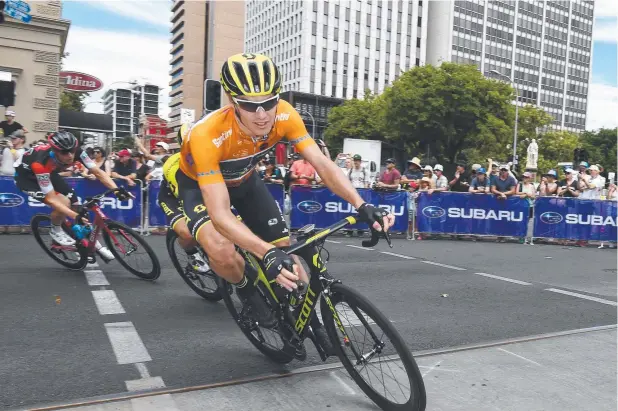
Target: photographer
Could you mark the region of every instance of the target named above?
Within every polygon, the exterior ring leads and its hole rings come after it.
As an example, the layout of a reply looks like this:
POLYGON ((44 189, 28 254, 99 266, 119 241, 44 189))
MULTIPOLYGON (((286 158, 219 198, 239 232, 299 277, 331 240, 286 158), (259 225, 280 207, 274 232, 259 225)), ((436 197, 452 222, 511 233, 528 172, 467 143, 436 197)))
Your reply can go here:
POLYGON ((5 175, 14 175, 15 172, 14 167, 20 163, 25 150, 24 146, 25 140, 24 132, 20 129, 19 129, 11 134, 9 138, 0 142, 2 151, 0 171, 0 174, 5 175))

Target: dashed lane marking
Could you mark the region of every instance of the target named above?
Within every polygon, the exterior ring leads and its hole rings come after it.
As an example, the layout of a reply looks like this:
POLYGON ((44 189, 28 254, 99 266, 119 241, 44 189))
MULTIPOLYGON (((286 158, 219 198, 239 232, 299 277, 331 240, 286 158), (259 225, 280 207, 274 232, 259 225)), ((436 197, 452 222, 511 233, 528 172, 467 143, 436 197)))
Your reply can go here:
POLYGON ((346 246, 348 247, 355 248, 368 251, 374 251, 374 249, 372 248, 368 248, 360 246, 348 244, 346 246))
POLYGON ((499 276, 494 275, 485 273, 478 273, 477 271, 476 275, 484 276, 485 277, 496 279, 513 283, 523 285, 528 285, 526 286, 532 285, 531 283, 499 276))
POLYGON ((110 285, 107 279, 101 270, 84 270, 85 275, 89 286, 106 286, 110 285))
POLYGON ((413 257, 412 257, 400 254, 385 251, 381 251, 382 254, 384 254, 401 258, 405 259, 414 260, 417 258, 413 257))
POLYGON ((605 304, 614 306, 618 306, 618 303, 614 301, 603 299, 582 294, 572 292, 564 290, 554 288, 549 288, 544 290, 562 294, 576 297, 593 301, 605 304))
POLYGON ((464 268, 457 267, 440 263, 435 262, 431 261, 423 260, 420 262, 428 264, 442 267, 454 270, 461 271, 466 271, 466 269, 464 268))
POLYGON ((113 290, 91 290, 95 303, 101 315, 124 314, 125 311, 113 290))
POLYGON ((115 323, 108 323, 104 324, 109 339, 117 359, 118 364, 130 364, 151 361, 152 359, 137 332, 132 322, 117 322, 115 323))
POLYGON ((328 240, 327 238, 326 242, 337 244, 341 244, 341 241, 328 240))

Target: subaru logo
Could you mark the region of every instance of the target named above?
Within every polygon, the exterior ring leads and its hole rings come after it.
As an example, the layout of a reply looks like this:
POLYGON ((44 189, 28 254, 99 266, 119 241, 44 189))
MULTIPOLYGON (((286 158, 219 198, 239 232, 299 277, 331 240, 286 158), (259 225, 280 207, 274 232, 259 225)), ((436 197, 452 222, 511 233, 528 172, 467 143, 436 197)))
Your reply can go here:
POLYGON ((438 218, 443 217, 446 213, 444 209, 440 207, 434 206, 428 206, 422 209, 422 214, 427 217, 430 218, 438 218))
POLYGON ((546 224, 557 224, 563 221, 563 216, 557 212, 549 211, 541 214, 539 218, 540 218, 540 221, 546 224))
POLYGON ((0 207, 17 207, 24 203, 24 198, 19 195, 12 193, 0 193, 0 207))
POLYGON ((309 200, 306 200, 301 202, 297 205, 297 209, 302 212, 305 213, 314 213, 318 212, 322 209, 322 205, 318 202, 309 200))

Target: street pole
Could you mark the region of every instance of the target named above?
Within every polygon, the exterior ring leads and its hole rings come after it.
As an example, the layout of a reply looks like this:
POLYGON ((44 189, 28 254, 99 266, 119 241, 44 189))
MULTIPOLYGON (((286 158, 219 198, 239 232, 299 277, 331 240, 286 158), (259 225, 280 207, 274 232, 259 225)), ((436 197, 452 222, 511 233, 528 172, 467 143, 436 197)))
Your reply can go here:
POLYGON ((513 162, 513 166, 518 164, 517 154, 516 149, 517 151, 518 129, 518 122, 519 94, 518 89, 515 83, 507 76, 503 74, 496 70, 491 70, 490 73, 507 80, 511 84, 515 90, 516 94, 516 101, 515 120, 513 142, 513 156, 512 158, 513 162))

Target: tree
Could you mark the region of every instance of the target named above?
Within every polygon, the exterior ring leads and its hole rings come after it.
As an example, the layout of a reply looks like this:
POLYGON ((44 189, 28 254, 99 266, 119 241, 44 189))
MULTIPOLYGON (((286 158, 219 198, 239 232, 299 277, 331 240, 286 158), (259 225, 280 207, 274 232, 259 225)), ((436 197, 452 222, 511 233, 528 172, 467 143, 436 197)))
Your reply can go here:
POLYGON ((604 128, 594 132, 585 131, 581 136, 581 147, 586 149, 589 154, 589 159, 591 164, 600 164, 608 171, 616 171, 617 147, 617 142, 618 128, 610 129, 604 129, 604 128))
MULTIPOLYGON (((573 150, 579 146, 580 142, 579 136, 575 133, 564 131, 549 131, 542 134, 537 138, 539 149, 538 170, 545 172, 551 169, 556 169, 559 162, 564 162, 571 161, 573 157, 573 150)), ((556 170, 559 172, 562 170, 556 170)))
MULTIPOLYGON (((553 117, 546 112, 541 108, 531 105, 527 105, 519 108, 518 131, 518 141, 517 152, 520 171, 524 172, 527 156, 527 148, 534 138, 538 141, 544 128, 552 123, 553 117)), ((509 149, 506 158, 512 159, 512 130, 511 132, 511 140, 509 143, 509 149)), ((568 161, 569 157, 566 158, 558 161, 568 161)), ((539 148, 539 153, 541 152, 541 148, 539 148)))
POLYGON ((439 68, 429 65, 414 68, 405 73, 384 92, 385 108, 384 124, 386 128, 385 132, 394 143, 409 151, 428 148, 437 159, 453 163, 463 150, 485 145, 485 141, 494 149, 503 144, 509 127, 513 122, 514 107, 510 103, 513 98, 513 89, 507 84, 485 78, 474 65, 460 65, 452 63, 443 63, 439 68))
POLYGON ((331 109, 328 118, 328 125, 324 132, 324 136, 327 144, 335 150, 343 148, 343 139, 350 138, 381 140, 385 139, 382 131, 380 122, 382 117, 383 105, 383 100, 369 93, 365 95, 364 99, 353 99, 345 101, 342 105, 331 109))
POLYGON ((134 149, 135 145, 135 138, 129 135, 124 137, 114 139, 112 145, 112 150, 114 151, 118 151, 124 149, 134 149))

